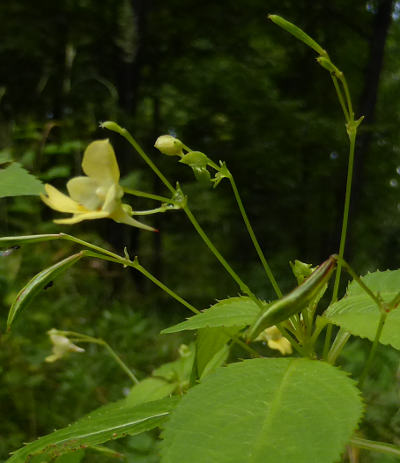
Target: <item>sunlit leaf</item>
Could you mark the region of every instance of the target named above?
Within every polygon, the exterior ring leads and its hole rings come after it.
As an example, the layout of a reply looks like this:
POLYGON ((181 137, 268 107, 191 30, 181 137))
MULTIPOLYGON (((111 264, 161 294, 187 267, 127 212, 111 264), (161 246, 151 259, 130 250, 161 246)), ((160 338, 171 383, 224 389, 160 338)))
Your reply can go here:
POLYGON ((162 463, 188 462, 193 463, 213 462, 218 463, 311 463, 333 463, 338 461, 357 425, 362 413, 362 405, 359 392, 352 380, 341 370, 326 363, 304 359, 252 359, 218 369, 186 394, 173 412, 165 427, 162 449, 162 463))
MULTIPOLYGON (((372 299, 357 283, 353 281, 349 285, 345 297, 328 308, 324 315, 329 321, 343 328, 354 335, 374 340, 380 316, 380 312, 376 304, 372 299)), ((362 280, 376 295, 378 292, 385 302, 389 302, 397 295, 400 290, 400 270, 393 271, 375 272, 362 277, 362 280)), ((400 350, 400 306, 389 313, 384 326, 380 340, 381 344, 390 344, 395 348, 400 350)))
POLYGON ((234 326, 243 327, 252 323, 260 312, 260 308, 253 300, 248 297, 234 297, 228 299, 222 300, 201 313, 194 316, 183 322, 163 330, 162 334, 172 333, 185 330, 192 330, 209 327, 222 327, 220 326, 230 327, 234 326))

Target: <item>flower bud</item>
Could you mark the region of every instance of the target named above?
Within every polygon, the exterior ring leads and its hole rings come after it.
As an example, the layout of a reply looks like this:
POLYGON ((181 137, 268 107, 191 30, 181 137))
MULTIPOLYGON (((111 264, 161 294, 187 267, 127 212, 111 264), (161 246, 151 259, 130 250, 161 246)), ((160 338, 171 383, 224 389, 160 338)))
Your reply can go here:
POLYGON ((178 139, 170 135, 161 135, 156 141, 154 146, 162 153, 171 156, 183 156, 183 146, 182 142, 178 139))

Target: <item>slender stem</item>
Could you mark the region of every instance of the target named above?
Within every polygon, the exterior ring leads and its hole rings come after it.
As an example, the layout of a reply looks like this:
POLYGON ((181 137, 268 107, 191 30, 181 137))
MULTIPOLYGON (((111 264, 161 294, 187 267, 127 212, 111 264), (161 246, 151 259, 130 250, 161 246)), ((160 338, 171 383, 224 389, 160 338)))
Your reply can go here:
MULTIPOLYGON (((155 277, 142 266, 138 262, 137 260, 132 261, 130 260, 116 255, 117 258, 105 256, 105 255, 95 253, 88 251, 86 255, 87 256, 98 258, 112 262, 121 264, 126 267, 128 266, 134 268, 145 276, 151 281, 180 303, 196 314, 202 313, 192 305, 185 300, 176 293, 155 277)), ((254 349, 249 346, 237 337, 227 333, 231 337, 232 341, 240 346, 245 350, 258 358, 262 356, 254 349)))
POLYGON ((120 257, 119 255, 101 247, 92 244, 68 234, 60 233, 60 238, 69 241, 79 244, 87 248, 92 249, 102 254, 104 254, 114 258, 119 259, 120 257))
POLYGON ((205 243, 213 253, 227 271, 239 286, 242 292, 256 299, 255 297, 248 287, 241 279, 224 258, 210 240, 192 213, 188 206, 184 206, 183 209, 186 214, 194 227, 198 233, 205 243))
POLYGON ((375 355, 379 342, 385 322, 388 314, 387 312, 382 312, 380 318, 377 329, 374 341, 371 348, 369 355, 359 380, 359 388, 361 389, 365 380, 375 355))
POLYGON ((127 140, 138 153, 142 158, 159 178, 169 190, 173 193, 175 193, 175 189, 162 173, 153 162, 146 154, 144 151, 132 136, 126 129, 119 126, 116 124, 110 130, 116 131, 127 140))
MULTIPOLYGON (((349 134, 350 145, 348 166, 346 186, 345 199, 341 234, 339 250, 339 256, 334 285, 333 293, 331 303, 336 302, 338 295, 342 264, 347 236, 347 230, 350 206, 352 181, 354 162, 356 132, 356 128, 354 131, 350 131, 349 134)), ((327 329, 324 347, 323 357, 327 357, 330 345, 333 327, 330 324, 327 329)))
POLYGON ((390 454, 395 456, 400 457, 400 447, 390 444, 382 442, 372 441, 356 437, 354 437, 350 440, 350 444, 356 447, 370 451, 375 452, 390 454))
POLYGON ((75 332, 69 331, 65 331, 57 330, 57 333, 64 336, 69 337, 71 341, 82 343, 89 343, 98 344, 104 346, 108 351, 113 358, 118 364, 125 372, 136 385, 140 382, 129 368, 107 342, 100 338, 95 338, 90 336, 75 332))
MULTIPOLYGON (((209 248, 221 263, 227 271, 239 286, 242 291, 257 301, 257 299, 232 268, 219 252, 209 239, 201 227, 188 207, 185 204, 182 208, 195 228, 209 248)), ((171 192, 175 195, 176 190, 146 154, 140 146, 126 129, 122 128, 115 123, 111 126, 106 127, 118 133, 126 139, 133 147, 171 192)))
POLYGON ((356 136, 356 132, 352 132, 349 136, 350 144, 348 167, 346 187, 345 197, 345 201, 343 217, 341 234, 339 250, 339 258, 335 278, 334 289, 333 291, 332 302, 336 302, 338 294, 342 263, 346 243, 348 222, 350 206, 352 181, 354 162, 355 144, 356 136))
POLYGON ((125 267, 131 267, 135 269, 141 273, 145 276, 151 281, 180 303, 196 314, 201 312, 184 299, 177 294, 154 276, 138 263, 137 258, 133 261, 127 258, 116 255, 116 257, 110 257, 88 251, 86 255, 87 256, 98 258, 105 260, 123 265, 125 267))
POLYGON ((340 260, 343 266, 350 275, 357 283, 373 300, 378 306, 379 310, 383 310, 383 308, 382 301, 380 297, 375 295, 354 271, 351 267, 344 259, 339 256, 338 257, 338 261, 340 260))
POLYGON ((255 248, 261 262, 264 268, 266 274, 273 287, 276 294, 277 294, 278 298, 282 298, 283 295, 276 281, 268 264, 251 225, 246 212, 238 190, 236 184, 232 175, 230 175, 229 178, 235 198, 237 202, 240 211, 246 227, 255 248))
POLYGON ((341 328, 338 333, 331 347, 327 356, 327 360, 330 364, 334 365, 338 356, 339 356, 344 347, 349 339, 350 339, 351 335, 350 333, 341 328))
POLYGON ((279 330, 282 334, 285 337, 289 340, 292 346, 301 356, 306 357, 307 357, 307 354, 304 348, 301 346, 299 344, 286 328, 283 327, 281 323, 276 325, 277 326, 279 330))
POLYGON ((338 99, 343 111, 346 122, 348 122, 350 120, 349 115, 349 113, 346 107, 346 105, 343 98, 342 92, 339 86, 337 78, 335 75, 331 74, 332 79, 337 95, 338 99))
POLYGON ((166 206, 162 206, 160 207, 148 210, 146 210, 134 211, 132 215, 142 216, 147 215, 151 215, 157 213, 163 213, 169 210, 172 210, 172 208, 164 207, 166 206))
POLYGON ((177 294, 155 277, 143 267, 137 263, 131 262, 131 266, 137 270, 145 276, 155 284, 176 300, 193 312, 193 313, 198 314, 201 312, 177 294))
POLYGON ((108 343, 102 340, 101 340, 104 347, 108 350, 110 354, 114 359, 127 374, 132 380, 135 384, 138 384, 139 382, 137 378, 135 376, 127 366, 111 347, 108 343))
POLYGON ((123 191, 128 194, 140 197, 151 199, 162 202, 165 202, 173 204, 176 202, 171 199, 166 197, 165 197, 149 193, 123 187, 123 191))
POLYGON ((350 120, 354 120, 354 113, 353 111, 351 98, 348 86, 344 75, 343 73, 340 79, 340 80, 343 86, 345 92, 346 100, 348 106, 348 110, 350 118, 350 120))

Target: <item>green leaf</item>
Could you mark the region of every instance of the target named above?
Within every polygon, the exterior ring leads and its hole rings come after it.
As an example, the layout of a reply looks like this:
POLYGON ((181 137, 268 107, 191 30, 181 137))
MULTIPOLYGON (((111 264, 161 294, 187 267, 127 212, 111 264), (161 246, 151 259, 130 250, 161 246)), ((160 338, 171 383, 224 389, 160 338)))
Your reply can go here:
POLYGON ((100 444, 110 440, 141 433, 159 426, 164 422, 179 399, 175 397, 143 404, 135 407, 126 407, 125 400, 102 407, 71 425, 40 438, 15 452, 7 461, 7 463, 23 463, 33 455, 45 452, 55 457, 67 452, 93 445, 100 444))
POLYGON ((219 302, 201 313, 194 316, 183 322, 163 330, 161 333, 164 334, 173 333, 185 330, 192 330, 209 327, 222 327, 220 326, 231 327, 233 326, 242 327, 252 324, 260 312, 260 308, 253 300, 248 297, 233 297, 219 302))
POLYGON ((38 195, 44 192, 43 185, 38 179, 29 173, 17 163, 13 163, 4 169, 0 169, 0 197, 7 197, 29 195, 38 195))
POLYGON ((173 412, 165 427, 162 446, 162 463, 190 462, 195 463, 213 462, 218 463, 311 463, 333 463, 337 461, 353 433, 362 414, 362 405, 359 391, 349 377, 339 369, 323 362, 306 359, 253 359, 221 368, 187 393, 173 412))
MULTIPOLYGON (((329 321, 343 328, 354 335, 374 340, 380 316, 380 312, 376 304, 354 280, 349 285, 345 297, 328 308, 324 315, 329 321)), ((400 289, 400 270, 391 271, 377 272, 368 274, 360 279, 376 294, 379 293, 385 302, 391 301, 398 293, 400 289)), ((389 344, 395 348, 400 350, 400 308, 398 307, 389 313, 384 326, 380 340, 381 344, 389 344)))
MULTIPOLYGON (((219 327, 220 328, 207 328, 199 329, 196 342, 196 364, 197 374, 200 379, 202 379, 216 368, 224 363, 229 353, 229 347, 227 344, 231 338, 227 329, 219 327)), ((235 334, 237 330, 231 329, 232 334, 235 334)))
POLYGON ((40 292, 56 278, 79 260, 86 255, 87 251, 82 251, 73 255, 72 255, 35 275, 19 292, 9 311, 7 322, 7 327, 9 330, 18 312, 27 307, 40 292))
POLYGON ((188 346, 184 344, 180 345, 179 352, 180 356, 177 360, 163 364, 152 372, 152 376, 162 378, 169 382, 177 383, 181 389, 187 388, 194 362, 195 352, 194 344, 193 343, 188 346))
POLYGON ((161 399, 169 396, 177 387, 177 383, 171 383, 159 378, 148 377, 143 380, 132 388, 129 394, 125 400, 126 400, 127 405, 132 406, 152 401, 161 399))

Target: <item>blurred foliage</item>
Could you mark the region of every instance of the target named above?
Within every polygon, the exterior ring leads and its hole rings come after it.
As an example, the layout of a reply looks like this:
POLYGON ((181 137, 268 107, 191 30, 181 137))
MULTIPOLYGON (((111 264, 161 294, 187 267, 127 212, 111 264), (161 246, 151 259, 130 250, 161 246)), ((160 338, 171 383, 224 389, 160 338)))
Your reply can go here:
MULTIPOLYGON (((333 87, 325 71, 316 64, 312 52, 267 21, 266 13, 275 12, 298 24, 319 41, 346 74, 357 107, 361 107, 376 16, 382 0, 339 0, 312 2, 304 0, 189 1, 107 0, 66 0, 61 2, 17 0, 0 4, 1 23, 0 61, 6 64, 0 77, 0 162, 16 161, 45 181, 63 189, 69 176, 79 175, 82 151, 88 142, 97 137, 111 137, 127 187, 163 194, 163 189, 124 142, 98 129, 98 121, 114 119, 127 126, 172 181, 179 180, 198 218, 224 256, 262 298, 274 297, 234 205, 228 183, 222 182, 215 192, 194 181, 191 169, 157 153, 152 147, 158 135, 169 132, 216 161, 225 160, 239 187, 258 238, 284 291, 295 286, 287 261, 297 259, 317 265, 338 248, 347 159, 345 130, 333 87)), ((96 406, 126 394, 129 383, 105 352, 93 345, 86 352, 50 366, 42 362, 52 349, 45 333, 49 328, 70 329, 106 339, 142 378, 164 361, 174 359, 180 339, 172 336, 158 337, 160 329, 185 317, 188 313, 133 271, 96 261, 81 261, 31 306, 12 331, 0 337, 0 413, 4 418, 0 424, 0 460, 22 443, 70 422, 96 406)), ((360 191, 352 209, 348 257, 358 272, 399 267, 400 230, 399 65, 400 24, 398 2, 393 2, 393 15, 387 39, 374 121, 363 129, 372 133, 370 147, 362 158, 363 176, 358 181, 360 191)), ((158 234, 143 233, 106 221, 79 224, 65 231, 121 252, 126 244, 131 254, 137 254, 142 264, 194 305, 203 308, 224 297, 237 295, 238 290, 180 213, 176 212, 153 217, 147 221, 162 231, 158 234)), ((398 436, 397 352, 382 348, 382 373, 368 386, 367 400, 372 405, 367 415, 366 434, 389 442, 398 436), (389 388, 385 396, 374 397, 374 391, 389 388)), ((51 243, 25 247, 0 261, 0 301, 2 330, 12 297, 32 275, 73 252, 69 243, 51 243)), ((42 206, 36 198, 0 199, 0 235, 60 232, 51 221, 55 214, 42 206)), ((138 436, 113 445, 128 456, 128 461, 157 462, 153 436, 138 436)), ((356 371, 366 343, 357 341, 349 347, 346 368, 356 371)), ((137 209, 152 207, 151 201, 129 198, 137 209)), ((87 460, 99 461, 99 454, 87 452, 87 460)), ((391 461, 378 459, 363 454, 363 461, 391 461)))

